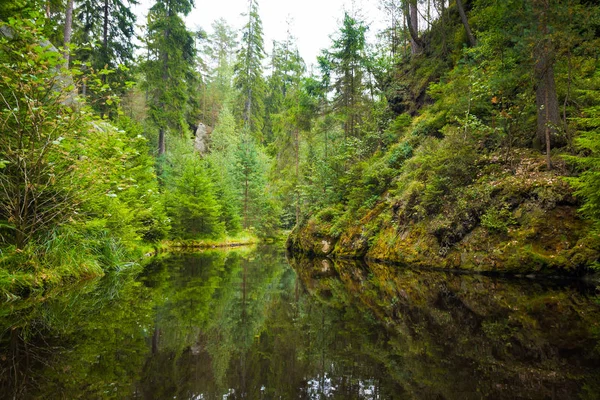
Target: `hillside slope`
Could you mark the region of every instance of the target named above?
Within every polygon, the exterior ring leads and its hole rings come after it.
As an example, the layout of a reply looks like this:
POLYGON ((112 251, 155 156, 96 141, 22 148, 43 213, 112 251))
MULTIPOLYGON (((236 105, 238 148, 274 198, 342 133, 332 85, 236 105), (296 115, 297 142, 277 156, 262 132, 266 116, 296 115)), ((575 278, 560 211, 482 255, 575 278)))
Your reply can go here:
POLYGON ((543 156, 524 150, 519 153, 518 163, 511 165, 496 154, 476 157, 469 172, 468 183, 449 194, 435 196, 435 189, 417 180, 409 180, 410 171, 397 175, 394 189, 387 190, 372 207, 364 207, 354 213, 355 217, 340 224, 345 214, 338 215, 332 210, 326 210, 311 217, 295 228, 288 240, 288 247, 293 250, 316 255, 369 259, 403 263, 420 266, 526 274, 569 275, 586 273, 600 255, 600 242, 591 232, 591 224, 580 217, 577 212, 578 204, 571 189, 562 177, 567 173, 563 166, 547 172, 543 156), (399 183, 405 190, 398 190, 399 183))

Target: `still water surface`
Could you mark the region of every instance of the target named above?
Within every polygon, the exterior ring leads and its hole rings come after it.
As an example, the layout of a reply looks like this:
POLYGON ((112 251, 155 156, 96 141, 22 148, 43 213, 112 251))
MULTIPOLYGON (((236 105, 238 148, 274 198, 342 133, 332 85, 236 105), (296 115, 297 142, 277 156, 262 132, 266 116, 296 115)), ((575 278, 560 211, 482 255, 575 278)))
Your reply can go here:
POLYGON ((301 259, 287 261, 281 249, 269 247, 162 256, 136 273, 117 274, 39 299, 0 305, 0 399, 117 399, 122 398, 167 399, 592 399, 600 398, 600 309, 595 286, 574 282, 543 282, 405 269, 386 265, 301 259))

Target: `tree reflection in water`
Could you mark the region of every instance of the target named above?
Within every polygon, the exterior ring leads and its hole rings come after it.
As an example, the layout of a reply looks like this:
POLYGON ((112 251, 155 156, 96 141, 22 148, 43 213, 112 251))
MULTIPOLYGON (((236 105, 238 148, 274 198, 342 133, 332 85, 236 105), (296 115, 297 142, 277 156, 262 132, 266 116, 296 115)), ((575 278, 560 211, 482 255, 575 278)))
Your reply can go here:
POLYGON ((294 398, 371 399, 420 398, 425 399, 512 398, 594 398, 600 391, 599 349, 600 315, 594 288, 578 283, 541 282, 408 269, 386 265, 327 260, 291 259, 289 265, 279 249, 265 248, 169 255, 156 260, 138 273, 116 275, 40 299, 4 305, 0 314, 0 396, 6 398, 115 398, 290 399, 294 398))

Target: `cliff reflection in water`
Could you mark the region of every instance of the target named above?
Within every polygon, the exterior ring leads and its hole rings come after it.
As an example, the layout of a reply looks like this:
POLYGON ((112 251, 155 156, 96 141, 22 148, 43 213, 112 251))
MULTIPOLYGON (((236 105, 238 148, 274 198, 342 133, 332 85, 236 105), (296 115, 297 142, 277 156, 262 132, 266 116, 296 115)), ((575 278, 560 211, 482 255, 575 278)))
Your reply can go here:
POLYGON ((593 286, 504 279, 399 268, 385 265, 326 260, 292 259, 289 266, 279 249, 265 248, 255 250, 223 251, 174 255, 156 260, 137 276, 112 276, 40 302, 13 303, 0 309, 0 398, 139 398, 266 399, 283 398, 387 399, 544 398, 595 398, 600 391, 600 311, 593 286))
POLYGON ((294 262, 295 267, 312 296, 335 307, 339 304, 352 305, 359 309, 358 314, 372 315, 373 327, 385 326, 387 338, 371 341, 366 336, 363 342, 373 347, 366 352, 386 368, 386 372, 406 393, 408 398, 506 398, 545 399, 598 398, 600 391, 600 330, 599 309, 594 287, 585 286, 579 282, 561 283, 549 281, 511 280, 482 276, 407 269, 375 263, 361 265, 356 262, 302 259, 294 262))

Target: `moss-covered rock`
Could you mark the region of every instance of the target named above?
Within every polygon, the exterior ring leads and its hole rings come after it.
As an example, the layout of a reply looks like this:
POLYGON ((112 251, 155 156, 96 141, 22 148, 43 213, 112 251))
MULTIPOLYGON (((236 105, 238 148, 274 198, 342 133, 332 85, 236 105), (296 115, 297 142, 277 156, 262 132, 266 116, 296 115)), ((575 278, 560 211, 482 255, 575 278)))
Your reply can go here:
POLYGON ((325 256, 331 254, 338 239, 330 234, 331 224, 313 217, 293 229, 287 241, 286 246, 290 251, 299 251, 310 255, 325 256))
MULTIPOLYGON (((516 156, 520 162, 508 161, 497 155, 482 156, 477 161, 477 176, 462 185, 440 194, 436 199, 424 198, 422 191, 412 189, 427 187, 412 176, 413 182, 399 184, 405 190, 393 195, 386 191, 374 207, 332 216, 327 220, 317 217, 310 219, 293 231, 288 242, 290 249, 316 255, 327 255, 340 258, 365 258, 421 266, 528 275, 582 275, 588 273, 600 257, 600 239, 591 232, 591 223, 581 218, 577 211, 578 204, 563 177, 567 172, 557 159, 555 170, 547 171, 542 156, 531 151, 519 150, 516 156), (428 208, 433 199, 436 206, 428 208)), ((397 179, 411 179, 411 175, 405 174, 397 179)))

